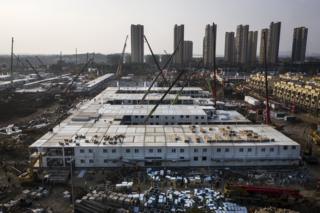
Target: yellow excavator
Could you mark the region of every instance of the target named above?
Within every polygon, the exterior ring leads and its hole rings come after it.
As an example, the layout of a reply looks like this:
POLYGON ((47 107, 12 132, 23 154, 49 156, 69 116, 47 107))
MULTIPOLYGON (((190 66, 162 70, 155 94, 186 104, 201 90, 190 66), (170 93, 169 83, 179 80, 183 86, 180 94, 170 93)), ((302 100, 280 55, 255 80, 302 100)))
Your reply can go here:
POLYGON ((316 130, 312 131, 310 134, 312 142, 317 145, 320 145, 320 125, 318 125, 316 130))
POLYGON ((20 174, 18 177, 19 180, 22 185, 31 184, 38 178, 38 174, 40 167, 41 169, 42 161, 42 154, 40 153, 33 153, 30 158, 30 164, 26 171, 20 174))

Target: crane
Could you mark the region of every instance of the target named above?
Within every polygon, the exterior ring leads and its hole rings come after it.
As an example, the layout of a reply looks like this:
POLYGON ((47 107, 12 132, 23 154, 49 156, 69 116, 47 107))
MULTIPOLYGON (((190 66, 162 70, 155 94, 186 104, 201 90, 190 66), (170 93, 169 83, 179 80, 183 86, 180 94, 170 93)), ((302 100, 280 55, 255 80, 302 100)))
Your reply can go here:
POLYGON ((166 85, 168 85, 168 84, 163 72, 163 69, 161 69, 160 65, 154 54, 152 49, 145 35, 144 34, 144 38, 152 55, 154 62, 156 65, 156 66, 160 72, 161 75, 166 85))
POLYGON ((156 76, 153 80, 151 84, 144 95, 141 101, 142 102, 144 101, 151 89, 154 84, 162 73, 162 70, 166 68, 169 64, 173 57, 177 51, 179 46, 181 45, 182 41, 182 39, 181 39, 178 44, 173 53, 164 65, 161 70, 156 76))
POLYGON ((20 60, 20 57, 14 54, 13 55, 16 59, 19 64, 21 64, 25 69, 26 65, 22 62, 24 61, 20 60))
POLYGON ((122 74, 122 69, 124 57, 126 47, 127 43, 128 36, 127 34, 123 48, 122 53, 120 57, 116 73, 116 76, 119 80, 122 74))
POLYGON ((74 83, 85 70, 87 69, 90 64, 92 64, 93 60, 93 58, 90 59, 86 62, 82 68, 76 75, 72 80, 70 84, 65 88, 64 93, 65 95, 68 94, 74 83))
POLYGON ((37 56, 34 57, 37 59, 41 66, 46 67, 46 66, 41 59, 37 56))
POLYGON ((39 73, 34 67, 31 62, 27 59, 25 59, 25 60, 29 66, 36 74, 39 79, 42 79, 41 75, 39 73))
MULTIPOLYGON (((166 50, 163 50, 166 56, 171 55, 166 50)), ((169 65, 167 66, 167 69, 169 69, 171 64, 170 62, 169 65)), ((171 61, 170 61, 171 62, 171 61)))
POLYGON ((186 74, 188 70, 181 70, 176 78, 166 91, 157 103, 152 109, 144 121, 145 125, 146 123, 150 117, 155 111, 157 108, 162 102, 166 96, 171 90, 178 81, 183 75, 184 74, 186 74))
MULTIPOLYGON (((182 86, 178 92, 177 93, 175 98, 174 99, 173 101, 172 99, 171 105, 177 104, 175 103, 178 101, 179 97, 182 93, 183 89, 188 85, 193 76, 191 73, 187 78, 186 80, 187 80, 183 86, 182 84, 182 86)), ((198 68, 202 62, 202 60, 200 60, 197 66, 198 68)))

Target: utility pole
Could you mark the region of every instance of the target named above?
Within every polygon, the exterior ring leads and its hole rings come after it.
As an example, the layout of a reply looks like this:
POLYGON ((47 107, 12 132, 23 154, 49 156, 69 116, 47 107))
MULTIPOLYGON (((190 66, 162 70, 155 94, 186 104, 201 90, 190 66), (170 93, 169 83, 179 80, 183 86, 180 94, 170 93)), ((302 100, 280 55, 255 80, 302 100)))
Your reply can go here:
POLYGON ((11 86, 13 86, 13 51, 14 39, 12 36, 11 45, 11 57, 10 66, 11 80, 11 86))
POLYGON ((73 211, 72 212, 74 213, 75 211, 75 203, 74 194, 74 190, 73 175, 73 166, 74 158, 72 158, 72 160, 71 158, 69 162, 70 164, 70 174, 71 190, 72 206, 73 211))
MULTIPOLYGON (((271 120, 270 121, 270 116, 269 99, 268 85, 268 81, 267 64, 267 39, 264 39, 264 56, 265 54, 264 61, 264 67, 265 71, 264 73, 265 81, 265 85, 266 101, 266 107, 265 118, 265 122, 266 124, 270 124, 271 120)), ((262 32, 264 33, 264 38, 266 38, 266 32, 262 32)))

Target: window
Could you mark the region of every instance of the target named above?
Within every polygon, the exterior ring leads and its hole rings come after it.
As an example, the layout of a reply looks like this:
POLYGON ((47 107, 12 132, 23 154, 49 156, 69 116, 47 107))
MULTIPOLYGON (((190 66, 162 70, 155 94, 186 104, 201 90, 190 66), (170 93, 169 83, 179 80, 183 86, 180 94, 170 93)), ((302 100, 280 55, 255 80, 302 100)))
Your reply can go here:
POLYGON ((182 116, 181 114, 180 118, 184 118, 183 114, 182 116))
POLYGON ((194 149, 194 152, 197 153, 198 151, 198 149, 194 149))
POLYGON ((106 159, 104 159, 104 163, 108 163, 108 160, 106 159))
POLYGON ((187 115, 186 114, 186 118, 189 118, 191 116, 187 115))
POLYGON ((82 159, 80 160, 81 164, 84 164, 86 162, 84 161, 86 160, 82 159))
POLYGON ((265 152, 265 148, 263 148, 262 147, 261 152, 265 152))
POLYGON ((288 149, 288 146, 283 146, 283 149, 286 150, 288 149))
POLYGON ((103 153, 107 153, 109 151, 107 149, 103 149, 103 153))
POLYGON ((135 151, 134 149, 135 153, 139 153, 139 149, 135 149, 135 151))
POLYGON ((184 157, 182 156, 181 155, 180 160, 184 160, 184 157))
POLYGON ((175 153, 176 151, 176 149, 172 149, 172 153, 175 153))
POLYGON ((173 119, 174 119, 174 116, 170 117, 173 119))
POLYGON ((294 150, 296 149, 296 146, 294 146, 290 147, 294 150))
POLYGON ((252 148, 248 148, 248 152, 251 152, 252 150, 252 148))
POLYGON ((142 114, 140 117, 141 119, 145 117, 143 116, 142 114))
POLYGON ((130 149, 126 149, 126 153, 130 153, 130 149))
POLYGON ((205 157, 204 155, 202 158, 202 161, 206 161, 207 159, 206 155, 205 157))
POLYGON ((112 153, 116 153, 116 149, 112 149, 112 153))
POLYGON ((89 163, 94 163, 94 160, 93 159, 89 159, 89 163))
POLYGON ((225 148, 225 152, 229 152, 229 148, 225 148))
POLYGON ((157 152, 160 153, 163 151, 161 149, 157 149, 157 152))
POLYGON ((221 152, 221 148, 217 148, 217 152, 221 152))
POLYGON ((135 117, 136 118, 138 118, 137 114, 135 117))
POLYGON ((184 149, 180 149, 180 153, 184 153, 184 149))
POLYGON ((274 148, 270 148, 270 152, 274 152, 274 148))
POLYGON ((149 149, 149 153, 153 153, 153 149, 149 149))
POLYGON ((198 157, 194 157, 194 161, 198 161, 198 157))
POLYGON ((91 153, 94 151, 91 149, 88 150, 90 154, 91 153))
POLYGON ((157 115, 156 118, 159 118, 159 115, 157 115))
POLYGON ((244 152, 244 150, 245 149, 241 148, 240 147, 239 152, 244 152))
POLYGON ((199 119, 199 117, 197 116, 195 116, 195 119, 199 119))
POLYGON ((204 119, 204 116, 201 116, 201 119, 204 119))
POLYGON ((205 148, 204 147, 203 152, 207 152, 207 149, 205 148))
POLYGON ((84 153, 84 150, 82 149, 80 149, 80 153, 84 153))

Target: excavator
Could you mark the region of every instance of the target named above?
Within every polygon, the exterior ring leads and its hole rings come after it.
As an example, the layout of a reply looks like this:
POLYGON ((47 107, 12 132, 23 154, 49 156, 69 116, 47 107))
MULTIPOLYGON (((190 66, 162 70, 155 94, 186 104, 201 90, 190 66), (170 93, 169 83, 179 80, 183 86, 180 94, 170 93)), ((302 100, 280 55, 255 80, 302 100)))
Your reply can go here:
POLYGON ((18 177, 19 180, 21 185, 26 185, 31 184, 38 179, 38 175, 42 164, 42 158, 43 154, 41 153, 33 153, 30 158, 30 164, 26 171, 20 174, 18 177))
POLYGON ((317 129, 311 132, 310 135, 312 142, 317 145, 320 145, 320 123, 317 127, 317 129))

